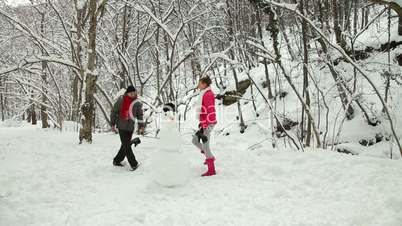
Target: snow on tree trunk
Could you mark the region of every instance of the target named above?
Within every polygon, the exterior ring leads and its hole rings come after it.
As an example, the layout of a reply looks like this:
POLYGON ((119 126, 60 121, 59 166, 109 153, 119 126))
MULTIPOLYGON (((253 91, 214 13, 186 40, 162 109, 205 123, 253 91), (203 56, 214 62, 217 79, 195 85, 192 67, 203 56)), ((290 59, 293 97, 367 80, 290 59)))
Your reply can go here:
POLYGON ((81 79, 85 78, 84 72, 85 72, 84 68, 82 52, 83 48, 82 46, 83 42, 83 25, 85 16, 87 11, 87 7, 83 5, 83 1, 78 1, 80 2, 75 2, 76 6, 76 12, 74 24, 75 34, 76 32, 73 46, 72 60, 81 68, 72 74, 74 77, 72 85, 73 98, 72 99, 72 121, 78 121, 79 119, 80 106, 82 101, 82 94, 83 82, 81 79))
MULTIPOLYGON (((46 104, 48 100, 47 99, 47 89, 48 85, 47 78, 47 61, 42 61, 42 70, 41 74, 42 80, 42 103, 40 107, 41 120, 42 124, 42 128, 48 128, 49 126, 48 120, 48 116, 46 104)), ((40 27, 41 37, 44 38, 45 36, 45 14, 44 12, 40 12, 41 16, 41 23, 40 27)), ((46 57, 46 52, 42 47, 42 56, 46 57)))
POLYGON ((88 48, 88 57, 87 70, 85 73, 85 97, 85 101, 81 107, 82 115, 83 115, 82 122, 82 127, 79 134, 80 144, 84 140, 91 144, 92 140, 92 130, 94 122, 95 106, 95 100, 94 95, 96 91, 96 87, 97 75, 95 71, 96 67, 96 47, 97 25, 97 0, 90 0, 89 9, 90 20, 89 25, 88 37, 89 41, 88 48))

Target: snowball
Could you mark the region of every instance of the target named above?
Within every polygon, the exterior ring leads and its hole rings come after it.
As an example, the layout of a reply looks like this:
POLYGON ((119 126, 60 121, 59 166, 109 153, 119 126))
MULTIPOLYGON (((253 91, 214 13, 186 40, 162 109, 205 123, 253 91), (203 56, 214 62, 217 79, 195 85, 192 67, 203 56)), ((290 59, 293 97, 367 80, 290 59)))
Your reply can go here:
POLYGON ((166 130, 162 128, 159 133, 161 149, 164 151, 173 152, 178 152, 182 145, 182 140, 179 134, 175 133, 175 131, 164 131, 166 130))
POLYGON ((165 187, 171 187, 184 186, 188 181, 190 177, 190 163, 188 159, 182 153, 178 152, 168 152, 161 150, 153 155, 151 163, 152 167, 152 176, 154 181, 158 184, 165 187))

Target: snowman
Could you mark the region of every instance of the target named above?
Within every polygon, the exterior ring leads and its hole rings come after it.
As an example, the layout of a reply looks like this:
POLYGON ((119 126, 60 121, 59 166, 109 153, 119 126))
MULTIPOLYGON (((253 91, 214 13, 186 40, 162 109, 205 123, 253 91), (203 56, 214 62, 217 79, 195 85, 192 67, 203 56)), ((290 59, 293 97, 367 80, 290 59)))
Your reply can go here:
POLYGON ((173 111, 168 111, 161 114, 160 129, 159 134, 160 142, 160 148, 152 157, 151 165, 152 163, 153 180, 158 184, 164 187, 176 187, 185 185, 189 179, 190 167, 190 163, 187 157, 184 155, 182 146, 183 142, 177 124, 173 111))

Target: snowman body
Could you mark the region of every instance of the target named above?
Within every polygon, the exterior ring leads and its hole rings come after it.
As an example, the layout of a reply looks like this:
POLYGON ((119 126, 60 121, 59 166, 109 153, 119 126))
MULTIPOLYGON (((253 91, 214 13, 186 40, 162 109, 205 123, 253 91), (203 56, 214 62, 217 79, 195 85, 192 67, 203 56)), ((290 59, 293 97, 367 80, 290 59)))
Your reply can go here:
POLYGON ((176 123, 171 117, 167 117, 162 120, 160 128, 159 136, 160 140, 160 149, 156 152, 152 158, 152 166, 153 178, 156 183, 162 186, 167 187, 171 187, 182 186, 186 184, 189 179, 190 168, 190 164, 188 159, 184 154, 182 147, 183 141, 179 132, 176 123))

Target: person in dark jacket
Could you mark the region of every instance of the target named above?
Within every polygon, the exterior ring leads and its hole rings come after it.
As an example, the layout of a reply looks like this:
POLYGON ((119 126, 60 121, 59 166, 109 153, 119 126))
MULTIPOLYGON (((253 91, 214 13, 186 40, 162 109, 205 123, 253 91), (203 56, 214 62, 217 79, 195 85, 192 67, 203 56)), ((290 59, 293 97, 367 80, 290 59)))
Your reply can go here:
POLYGON ((121 142, 121 146, 119 151, 113 160, 113 165, 121 167, 123 166, 121 163, 124 159, 126 157, 133 171, 138 168, 138 162, 136 159, 130 144, 135 127, 135 118, 138 122, 138 134, 143 134, 144 132, 143 114, 142 103, 139 101, 136 90, 134 86, 129 86, 126 91, 124 95, 118 98, 112 109, 111 114, 111 123, 112 131, 120 133, 119 134, 121 142))

